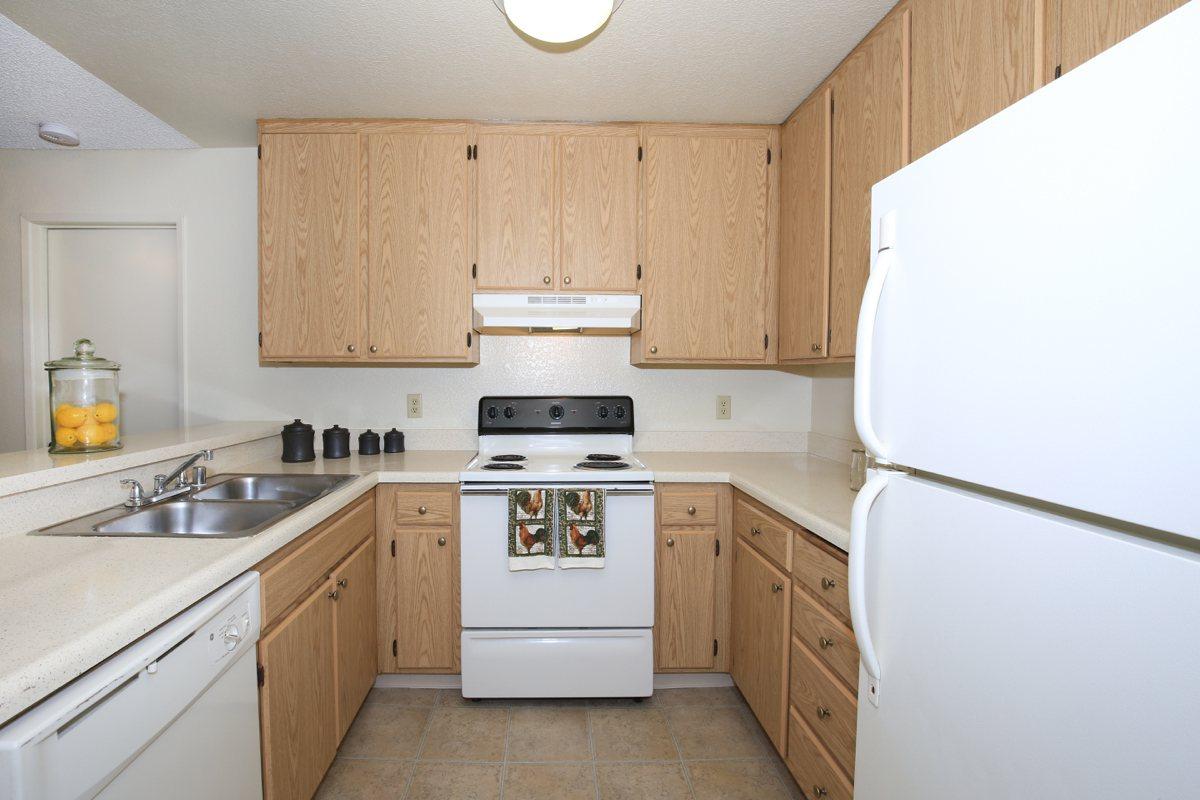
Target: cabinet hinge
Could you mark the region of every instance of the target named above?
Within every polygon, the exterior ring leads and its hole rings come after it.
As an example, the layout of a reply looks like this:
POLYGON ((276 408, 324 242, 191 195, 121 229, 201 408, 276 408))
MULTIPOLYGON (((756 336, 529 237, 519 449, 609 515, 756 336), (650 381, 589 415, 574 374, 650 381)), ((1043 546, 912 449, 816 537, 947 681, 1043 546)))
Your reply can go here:
POLYGON ((1057 79, 1062 76, 1062 68, 1061 64, 1056 65, 1054 72, 1054 78, 1057 79))
POLYGON ((262 158, 262 146, 260 143, 257 147, 257 156, 260 161, 262 158))
POLYGON ((714 638, 713 645, 713 657, 717 656, 719 648, 718 640, 714 638))
POLYGON ((398 657, 398 643, 396 639, 392 639, 392 653, 393 657, 398 657))
POLYGON ((467 161, 472 160, 472 147, 469 143, 466 147, 466 157, 467 161))
POLYGON ((831 328, 827 328, 827 340, 826 344, 827 352, 832 340, 832 332, 831 328))
POLYGON ((834 112, 835 106, 835 100, 832 96, 830 99, 830 112, 831 116, 834 112))
POLYGON ((390 553, 393 558, 396 556, 396 543, 394 539, 390 542, 390 553))
POLYGON ((478 148, 477 144, 471 146, 472 152, 472 160, 478 160, 478 148))
POLYGON ((766 161, 769 166, 772 162, 772 152, 771 148, 768 148, 767 153, 766 161))
POLYGON ((473 262, 471 269, 471 276, 474 280, 477 276, 477 264, 473 262))
POLYGON ((636 270, 636 277, 639 282, 642 278, 642 265, 638 263, 636 270))
POLYGON ((637 159, 639 162, 643 160, 643 147, 639 144, 637 152, 637 159))
POLYGON ((264 686, 265 682, 265 667, 261 664, 257 664, 257 685, 260 687, 264 686))
POLYGON ((715 543, 715 557, 719 557, 721 549, 720 546, 720 540, 715 540, 714 545, 715 543))
POLYGON ((263 336, 261 331, 259 332, 258 333, 258 347, 261 349, 263 342, 263 336))
POLYGON ((472 346, 472 333, 468 330, 466 340, 468 349, 472 346))
POLYGON ((764 334, 764 349, 768 349, 769 342, 769 338, 768 334, 764 334))

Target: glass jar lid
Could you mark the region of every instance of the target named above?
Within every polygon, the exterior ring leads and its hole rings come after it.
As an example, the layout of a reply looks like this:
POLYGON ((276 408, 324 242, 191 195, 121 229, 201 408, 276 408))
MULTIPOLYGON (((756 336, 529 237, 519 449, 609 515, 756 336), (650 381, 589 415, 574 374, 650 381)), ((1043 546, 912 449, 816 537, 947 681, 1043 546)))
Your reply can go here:
POLYGON ((95 355, 95 347, 89 339, 83 338, 74 342, 74 355, 51 361, 45 362, 45 369, 87 369, 110 370, 115 371, 120 369, 120 364, 95 355))

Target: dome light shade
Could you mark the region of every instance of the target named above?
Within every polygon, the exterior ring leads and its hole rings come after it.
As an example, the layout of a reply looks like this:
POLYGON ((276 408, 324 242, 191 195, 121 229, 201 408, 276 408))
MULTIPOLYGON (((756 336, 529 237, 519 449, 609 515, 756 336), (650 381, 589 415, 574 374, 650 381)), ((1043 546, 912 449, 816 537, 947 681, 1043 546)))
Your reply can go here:
POLYGON ((614 0, 503 0, 502 9, 512 24, 530 37, 549 43, 566 43, 576 41, 593 33, 605 24, 614 11, 614 0))

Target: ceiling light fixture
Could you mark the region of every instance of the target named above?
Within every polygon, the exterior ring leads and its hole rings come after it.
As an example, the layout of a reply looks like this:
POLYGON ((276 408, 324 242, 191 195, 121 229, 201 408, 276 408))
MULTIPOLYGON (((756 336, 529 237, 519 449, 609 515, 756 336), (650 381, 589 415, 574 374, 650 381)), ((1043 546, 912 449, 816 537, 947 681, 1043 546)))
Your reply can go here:
POLYGON ((601 28, 623 2, 623 0, 492 0, 506 16, 512 25, 530 37, 544 42, 560 44, 572 42, 585 38, 601 28))
POLYGON ((58 123, 40 123, 38 130, 38 134, 40 138, 53 144, 68 147, 78 146, 80 141, 78 136, 73 130, 66 126, 58 123))

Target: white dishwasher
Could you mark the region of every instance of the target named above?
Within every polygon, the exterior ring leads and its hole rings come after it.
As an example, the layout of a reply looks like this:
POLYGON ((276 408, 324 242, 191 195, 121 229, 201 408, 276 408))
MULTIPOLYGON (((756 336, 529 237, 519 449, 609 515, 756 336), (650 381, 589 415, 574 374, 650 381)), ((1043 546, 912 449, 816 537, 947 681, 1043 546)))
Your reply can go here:
POLYGON ((119 800, 218 798, 233 800, 262 798, 255 644, 260 632, 259 577, 252 571, 237 578, 91 670, 0 729, 0 800, 61 800, 80 798, 119 800))

